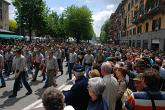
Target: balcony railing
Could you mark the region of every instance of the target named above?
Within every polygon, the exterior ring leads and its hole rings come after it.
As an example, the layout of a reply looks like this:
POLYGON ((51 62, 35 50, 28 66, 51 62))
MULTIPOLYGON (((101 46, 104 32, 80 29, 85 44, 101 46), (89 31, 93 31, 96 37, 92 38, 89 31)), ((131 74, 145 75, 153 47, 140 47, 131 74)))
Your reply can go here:
POLYGON ((132 22, 134 24, 142 23, 146 20, 153 17, 154 16, 158 13, 161 12, 165 12, 164 8, 165 10, 165 6, 163 5, 158 5, 160 6, 152 7, 154 8, 147 10, 149 11, 144 11, 143 9, 144 13, 142 13, 140 9, 140 11, 138 11, 138 13, 133 17, 132 22))

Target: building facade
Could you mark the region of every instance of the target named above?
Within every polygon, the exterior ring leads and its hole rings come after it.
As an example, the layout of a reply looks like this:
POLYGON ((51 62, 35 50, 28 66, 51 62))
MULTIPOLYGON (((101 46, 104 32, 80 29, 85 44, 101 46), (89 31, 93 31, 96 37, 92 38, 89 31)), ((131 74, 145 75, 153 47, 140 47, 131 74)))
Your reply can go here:
POLYGON ((3 0, 0 0, 0 29, 7 30, 9 30, 9 5, 10 5, 7 1, 3 0))
POLYGON ((165 51, 165 0, 123 0, 120 4, 115 12, 116 17, 116 21, 112 24, 116 24, 118 25, 116 29, 113 29, 117 32, 116 36, 115 36, 120 43, 121 44, 129 45, 131 47, 140 47, 146 49, 150 49, 154 50, 165 51))

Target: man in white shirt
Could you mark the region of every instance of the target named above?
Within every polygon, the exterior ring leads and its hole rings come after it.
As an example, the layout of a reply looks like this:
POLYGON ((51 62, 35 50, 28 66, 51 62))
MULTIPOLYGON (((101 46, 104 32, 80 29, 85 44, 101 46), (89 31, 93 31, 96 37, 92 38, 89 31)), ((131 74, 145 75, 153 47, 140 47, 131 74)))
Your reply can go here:
POLYGON ((94 57, 91 53, 91 50, 87 50, 87 54, 84 56, 83 63, 82 63, 85 68, 85 72, 87 77, 88 77, 88 74, 91 69, 92 66, 94 62, 94 57))
POLYGON ((26 60, 24 56, 22 54, 22 49, 19 47, 17 47, 16 51, 16 55, 14 60, 13 61, 13 68, 15 72, 15 80, 14 84, 13 91, 12 95, 9 96, 9 98, 15 97, 17 96, 17 92, 20 88, 20 82, 22 81, 23 84, 27 90, 28 92, 24 95, 28 95, 32 94, 32 90, 30 86, 27 81, 26 74, 26 60))
POLYGON ((77 59, 77 55, 74 51, 74 49, 70 48, 69 52, 70 50, 69 57, 69 65, 68 65, 69 79, 67 80, 71 80, 72 78, 72 70, 75 63, 76 65, 77 59))
POLYGON ((49 51, 49 56, 46 62, 46 66, 47 74, 46 73, 47 77, 46 82, 45 81, 45 86, 42 88, 46 88, 52 86, 57 86, 55 79, 56 76, 58 72, 58 65, 56 57, 53 55, 53 51, 49 51))

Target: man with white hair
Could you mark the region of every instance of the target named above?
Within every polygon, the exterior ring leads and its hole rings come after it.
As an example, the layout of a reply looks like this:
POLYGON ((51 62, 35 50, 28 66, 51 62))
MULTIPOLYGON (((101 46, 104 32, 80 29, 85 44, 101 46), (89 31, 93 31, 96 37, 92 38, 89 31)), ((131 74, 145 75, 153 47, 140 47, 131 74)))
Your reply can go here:
POLYGON ((105 82, 106 83, 106 87, 103 93, 103 96, 107 102, 109 107, 109 110, 115 110, 115 107, 117 98, 117 94, 119 85, 116 79, 113 75, 112 71, 113 67, 112 69, 112 64, 111 64, 108 62, 104 62, 101 67, 101 73, 103 77, 103 79, 105 82))

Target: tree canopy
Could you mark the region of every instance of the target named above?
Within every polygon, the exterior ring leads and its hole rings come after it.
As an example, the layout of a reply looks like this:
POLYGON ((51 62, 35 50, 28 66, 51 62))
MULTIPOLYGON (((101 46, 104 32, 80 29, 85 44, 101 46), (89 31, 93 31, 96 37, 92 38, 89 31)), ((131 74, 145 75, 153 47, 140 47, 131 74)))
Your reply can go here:
POLYGON ((81 39, 83 40, 87 40, 92 38, 94 34, 93 28, 92 25, 93 20, 92 19, 92 13, 86 6, 78 7, 73 5, 69 7, 66 8, 68 9, 66 9, 64 14, 65 20, 65 29, 66 29, 68 33, 69 31, 69 36, 75 38, 77 41, 78 43, 81 39))
POLYGON ((109 34, 109 19, 105 21, 101 28, 100 38, 101 42, 105 43, 106 42, 110 39, 108 39, 109 37, 108 38, 109 34))
POLYGON ((9 22, 9 31, 11 31, 15 32, 17 28, 17 23, 14 19, 10 19, 9 22))
POLYGON ((60 38, 64 39, 70 37, 72 37, 77 40, 78 43, 81 40, 90 40, 95 35, 92 24, 93 20, 92 19, 92 12, 85 6, 80 7, 73 5, 65 9, 62 14, 58 15, 57 12, 53 11, 48 8, 43 0, 13 0, 13 2, 12 2, 16 9, 16 21, 17 21, 20 34, 22 34, 22 32, 26 32, 25 34, 28 32, 31 40, 31 35, 33 31, 37 36, 43 36, 47 35, 52 37, 53 38, 60 38))
POLYGON ((44 27, 45 27, 46 24, 45 19, 45 12, 44 14, 45 8, 46 6, 44 1, 42 0, 13 0, 13 4, 15 7, 17 11, 16 12, 16 19, 20 28, 23 29, 29 30, 28 31, 30 38, 31 41, 31 37, 32 31, 37 31, 38 29, 38 31, 44 27))

